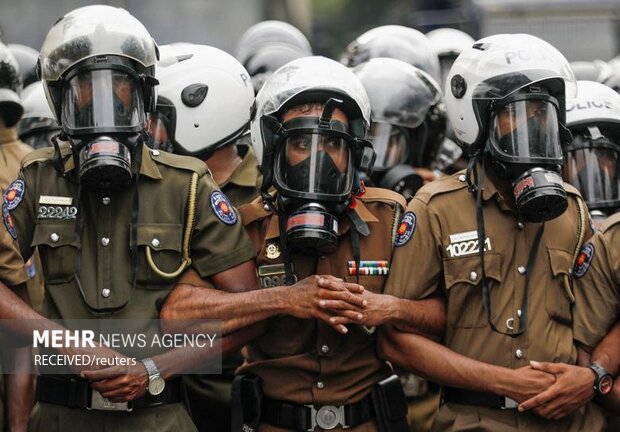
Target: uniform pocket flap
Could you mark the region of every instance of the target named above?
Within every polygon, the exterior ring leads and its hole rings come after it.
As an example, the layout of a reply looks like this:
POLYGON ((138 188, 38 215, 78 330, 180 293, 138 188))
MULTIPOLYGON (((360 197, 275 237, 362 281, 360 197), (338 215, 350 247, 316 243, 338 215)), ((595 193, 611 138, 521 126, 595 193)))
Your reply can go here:
POLYGON ((573 254, 563 249, 553 248, 547 248, 550 260, 550 264, 553 276, 558 276, 562 274, 571 274, 573 266, 573 254))
POLYGON ((169 250, 181 252, 182 248, 182 224, 139 224, 137 228, 137 242, 139 246, 150 246, 154 251, 165 250, 169 250))
MULTIPOLYGON (((472 285, 479 285, 482 275, 482 267, 479 255, 473 256, 449 259, 443 262, 446 287, 447 290, 459 283, 466 283, 472 285)), ((499 254, 491 252, 485 252, 484 258, 485 266, 485 271, 487 278, 493 279, 499 282, 502 282, 501 271, 501 258, 499 254)))
POLYGON ((33 247, 43 245, 55 248, 62 246, 72 246, 77 247, 77 236, 75 222, 46 221, 44 222, 36 223, 33 235, 33 239, 31 245, 33 247))

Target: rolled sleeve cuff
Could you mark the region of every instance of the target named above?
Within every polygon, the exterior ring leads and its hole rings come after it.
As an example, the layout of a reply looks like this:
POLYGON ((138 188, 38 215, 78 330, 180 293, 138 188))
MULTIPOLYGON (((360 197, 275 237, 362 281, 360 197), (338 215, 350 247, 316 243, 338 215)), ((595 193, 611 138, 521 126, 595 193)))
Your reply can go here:
POLYGON ((199 274, 203 278, 225 271, 248 261, 254 260, 257 254, 249 247, 246 246, 228 251, 224 253, 218 253, 216 257, 209 255, 200 257, 196 259, 193 259, 193 266, 199 274))

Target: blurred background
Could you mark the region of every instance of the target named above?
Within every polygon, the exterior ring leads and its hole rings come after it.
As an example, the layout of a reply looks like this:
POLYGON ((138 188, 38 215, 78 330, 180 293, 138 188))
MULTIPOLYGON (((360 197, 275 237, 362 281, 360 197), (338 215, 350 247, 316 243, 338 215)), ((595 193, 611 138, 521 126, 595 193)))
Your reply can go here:
POLYGON ((277 19, 289 22, 302 30, 310 40, 315 53, 337 58, 346 45, 366 30, 384 24, 399 24, 413 27, 425 33, 435 28, 452 27, 463 30, 476 39, 490 34, 524 32, 539 36, 554 45, 571 61, 600 59, 609 60, 620 51, 620 0, 175 0, 103 0, 98 1, 70 0, 0 0, 0 34, 4 43, 19 43, 39 49, 47 32, 55 21, 65 13, 77 7, 95 3, 124 7, 141 20, 160 44, 183 41, 212 45, 232 53, 240 36, 252 24, 267 19, 277 19))

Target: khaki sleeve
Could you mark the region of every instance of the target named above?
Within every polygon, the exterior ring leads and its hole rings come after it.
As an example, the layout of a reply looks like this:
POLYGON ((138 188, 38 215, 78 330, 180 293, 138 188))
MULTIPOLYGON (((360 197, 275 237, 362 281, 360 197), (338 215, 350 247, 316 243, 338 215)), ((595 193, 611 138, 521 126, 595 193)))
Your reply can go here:
POLYGON ((239 214, 227 198, 217 187, 209 175, 205 175, 200 179, 196 207, 196 220, 191 249, 192 264, 196 271, 204 278, 224 271, 255 258, 255 253, 249 238, 244 229, 239 214))
POLYGON ((34 180, 35 176, 34 172, 36 167, 21 169, 18 177, 9 188, 16 182, 21 182, 23 189, 23 194, 18 203, 8 206, 6 195, 4 198, 3 206, 10 208, 9 212, 12 228, 8 228, 6 221, 5 226, 10 234, 17 242, 19 252, 26 262, 33 254, 32 243, 36 221, 35 215, 37 194, 34 180))
POLYGON ((443 267, 439 249, 440 242, 436 233, 439 232, 435 217, 427 205, 419 199, 414 197, 410 202, 402 218, 398 228, 392 262, 384 293, 407 299, 419 299, 428 297, 434 294, 438 289, 443 267), (413 229, 409 228, 413 223, 413 229))
MULTIPOLYGON (((608 238, 603 232, 598 232, 582 247, 582 256, 580 257, 574 271, 575 279, 574 287, 576 300, 573 312, 573 321, 574 339, 590 347, 595 347, 608 332, 612 325, 616 322, 620 308, 619 278, 618 278, 620 233, 608 238), (588 253, 593 254, 588 265, 588 253), (584 260, 586 267, 579 263, 580 259, 584 260)), ((614 230, 619 233, 620 229, 614 230)))
POLYGON ((28 277, 25 271, 24 262, 18 251, 17 245, 6 229, 0 228, 0 281, 9 287, 18 285, 27 281, 28 277))

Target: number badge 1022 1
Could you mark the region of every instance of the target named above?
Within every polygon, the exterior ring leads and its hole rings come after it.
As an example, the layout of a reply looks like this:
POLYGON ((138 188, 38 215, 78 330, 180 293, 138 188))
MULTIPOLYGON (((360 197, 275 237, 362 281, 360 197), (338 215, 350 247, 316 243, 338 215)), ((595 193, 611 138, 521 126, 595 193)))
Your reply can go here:
POLYGON ((75 206, 49 206, 39 205, 37 219, 75 219, 77 215, 78 211, 75 206))
MULTIPOLYGON (((457 234, 449 235, 450 240, 450 244, 446 246, 446 250, 451 258, 477 254, 479 253, 479 248, 477 234, 476 230, 457 234)), ((492 250, 491 241, 489 237, 486 237, 484 244, 484 250, 488 251, 492 250)))

